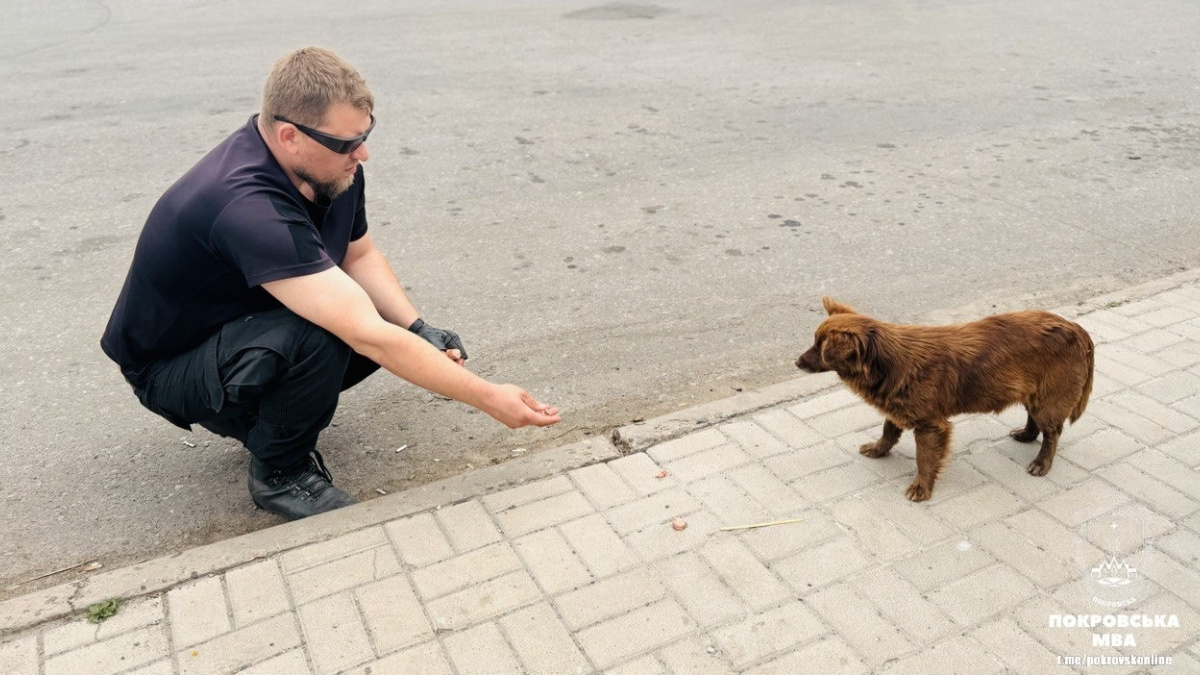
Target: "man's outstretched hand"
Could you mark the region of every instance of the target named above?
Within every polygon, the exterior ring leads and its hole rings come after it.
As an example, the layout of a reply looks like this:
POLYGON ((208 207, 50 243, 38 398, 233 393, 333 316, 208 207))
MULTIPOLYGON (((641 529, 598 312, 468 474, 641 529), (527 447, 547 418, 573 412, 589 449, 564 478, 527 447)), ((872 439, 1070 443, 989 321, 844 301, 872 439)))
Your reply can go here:
POLYGON ((523 389, 511 384, 496 385, 482 409, 508 427, 514 429, 527 426, 549 426, 561 420, 558 408, 540 402, 523 389))

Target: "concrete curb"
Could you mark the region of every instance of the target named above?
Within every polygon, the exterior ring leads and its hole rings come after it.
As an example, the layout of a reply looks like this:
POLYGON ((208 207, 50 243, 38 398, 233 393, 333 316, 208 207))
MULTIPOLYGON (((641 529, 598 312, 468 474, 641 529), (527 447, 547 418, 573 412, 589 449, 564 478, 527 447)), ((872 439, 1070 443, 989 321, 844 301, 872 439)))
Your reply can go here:
POLYGON ((384 496, 330 513, 280 525, 118 569, 0 602, 0 636, 15 633, 83 611, 90 605, 114 597, 127 599, 160 592, 185 581, 217 573, 294 548, 322 541, 408 515, 464 501, 477 496, 619 457, 619 451, 604 439, 590 439, 480 469, 398 493, 384 496))
POLYGON ((301 546, 316 543, 411 514, 418 513, 640 451, 650 446, 738 416, 814 394, 837 384, 836 376, 824 375, 807 376, 619 428, 612 433, 612 440, 590 439, 485 467, 400 493, 388 495, 328 514, 280 525, 89 577, 0 602, 0 635, 12 634, 84 611, 87 606, 114 597, 126 599, 161 592, 185 581, 220 572, 301 546))
POLYGON ((656 444, 714 425, 741 415, 772 407, 785 402, 808 397, 838 384, 837 376, 831 372, 815 375, 802 375, 798 378, 750 392, 744 392, 728 398, 700 405, 639 423, 623 426, 613 431, 612 439, 623 455, 642 451, 656 444))
MULTIPOLYGON (((645 450, 652 446, 746 414, 815 395, 838 384, 835 374, 808 375, 613 430, 611 439, 594 438, 511 460, 312 518, 284 524, 75 581, 0 602, 0 636, 13 634, 81 612, 89 605, 115 596, 126 599, 161 592, 188 580, 219 573, 250 562, 402 517, 471 499, 478 496, 645 450)), ((1087 300, 1053 311, 1072 319, 1115 305, 1129 303, 1200 280, 1199 268, 1087 300)))
POLYGON ((90 605, 113 597, 128 599, 161 592, 186 581, 224 571, 295 548, 319 542, 405 516, 453 504, 493 492, 623 456, 738 416, 809 396, 837 384, 836 377, 826 374, 806 376, 620 428, 613 432, 611 442, 597 437, 475 470, 423 486, 371 500, 327 514, 280 525, 89 577, 0 602, 0 637, 83 612, 90 605))
POLYGON ((1079 302, 1073 305, 1053 310, 1055 312, 1067 318, 1072 319, 1113 306, 1134 302, 1190 283, 1194 284, 1200 281, 1200 268, 1182 272, 1166 277, 1079 302))

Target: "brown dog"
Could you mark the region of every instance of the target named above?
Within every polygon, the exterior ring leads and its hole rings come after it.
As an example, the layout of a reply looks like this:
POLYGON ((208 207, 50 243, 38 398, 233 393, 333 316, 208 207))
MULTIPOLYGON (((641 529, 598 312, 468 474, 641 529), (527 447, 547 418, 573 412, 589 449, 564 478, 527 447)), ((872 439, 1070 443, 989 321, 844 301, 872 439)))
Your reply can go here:
POLYGON ((1013 404, 1022 403, 1028 412, 1027 424, 1009 434, 1020 442, 1033 442, 1042 433, 1041 450, 1027 468, 1029 474, 1042 477, 1050 470, 1065 420, 1076 421, 1086 409, 1093 383, 1094 347, 1090 336, 1081 326, 1045 311, 1027 311, 997 315, 967 324, 931 327, 889 324, 861 314, 827 297, 822 300, 828 316, 816 330, 814 345, 797 359, 796 366, 808 372, 835 371, 850 389, 883 413, 886 419, 880 440, 860 447, 860 453, 873 458, 887 455, 900 438, 903 429, 914 429, 917 447, 917 475, 905 493, 912 502, 930 499, 934 482, 948 454, 952 425, 947 418, 964 413, 998 413, 1013 404))

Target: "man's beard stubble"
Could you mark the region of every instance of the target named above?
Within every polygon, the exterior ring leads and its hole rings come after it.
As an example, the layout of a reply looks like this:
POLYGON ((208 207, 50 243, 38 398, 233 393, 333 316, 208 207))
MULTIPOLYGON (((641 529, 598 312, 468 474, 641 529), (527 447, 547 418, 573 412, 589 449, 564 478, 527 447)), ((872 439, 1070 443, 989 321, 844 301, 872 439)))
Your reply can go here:
POLYGON ((328 182, 318 181, 305 169, 301 168, 296 170, 297 177, 309 184, 313 188, 315 198, 332 201, 349 189, 353 183, 354 177, 353 175, 341 181, 328 182))

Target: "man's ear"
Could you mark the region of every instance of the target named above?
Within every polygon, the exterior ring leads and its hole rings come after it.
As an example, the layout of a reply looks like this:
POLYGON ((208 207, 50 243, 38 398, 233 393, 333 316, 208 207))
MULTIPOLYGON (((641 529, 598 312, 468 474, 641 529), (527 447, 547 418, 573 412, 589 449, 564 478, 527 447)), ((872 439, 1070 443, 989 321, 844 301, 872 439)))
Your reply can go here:
POLYGON ((840 303, 828 296, 824 296, 822 301, 824 309, 825 309, 828 315, 841 314, 857 314, 857 311, 853 308, 847 305, 840 303))
POLYGON ((273 137, 276 145, 284 151, 290 154, 297 154, 298 150, 298 130, 292 125, 284 122, 276 121, 273 127, 266 127, 265 131, 273 137))

